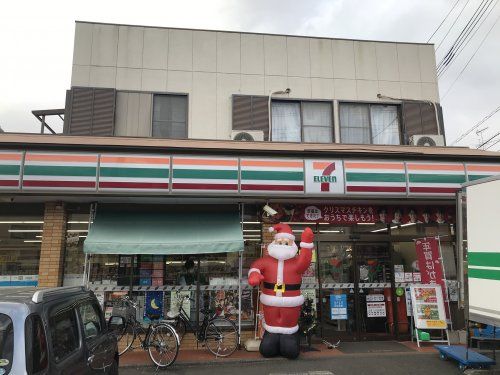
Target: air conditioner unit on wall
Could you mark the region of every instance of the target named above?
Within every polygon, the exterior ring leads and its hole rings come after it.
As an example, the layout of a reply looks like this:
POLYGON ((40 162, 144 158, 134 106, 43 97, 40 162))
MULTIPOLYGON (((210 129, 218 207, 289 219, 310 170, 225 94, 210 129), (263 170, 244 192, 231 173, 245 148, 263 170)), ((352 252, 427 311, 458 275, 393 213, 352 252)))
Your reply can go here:
POLYGON ((237 130, 233 130, 231 134, 231 139, 237 141, 264 141, 264 135, 263 131, 257 131, 237 130))
POLYGON ((410 138, 410 145, 417 146, 445 146, 444 137, 443 135, 415 135, 411 137, 410 138))

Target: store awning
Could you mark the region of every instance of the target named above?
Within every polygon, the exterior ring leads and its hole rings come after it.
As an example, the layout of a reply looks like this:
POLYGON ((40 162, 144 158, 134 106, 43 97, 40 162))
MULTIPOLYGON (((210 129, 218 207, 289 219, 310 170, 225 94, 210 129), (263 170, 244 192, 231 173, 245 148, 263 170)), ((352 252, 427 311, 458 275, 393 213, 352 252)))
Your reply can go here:
POLYGON ((96 254, 193 254, 235 252, 244 251, 243 236, 238 212, 210 213, 172 213, 128 212, 108 212, 97 209, 97 213, 84 244, 84 252, 96 254))

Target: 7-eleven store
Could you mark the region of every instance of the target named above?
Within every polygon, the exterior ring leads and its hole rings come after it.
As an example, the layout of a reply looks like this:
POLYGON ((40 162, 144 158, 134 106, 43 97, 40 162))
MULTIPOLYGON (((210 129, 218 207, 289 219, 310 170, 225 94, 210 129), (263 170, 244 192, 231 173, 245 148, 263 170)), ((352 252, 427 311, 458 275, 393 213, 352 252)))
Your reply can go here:
MULTIPOLYGON (((246 275, 252 262, 272 239, 266 228, 278 221, 289 222, 299 238, 304 226, 310 226, 315 232, 316 249, 312 265, 303 277, 302 292, 312 300, 319 323, 316 334, 330 340, 405 339, 409 336, 409 320, 406 309, 404 287, 419 278, 413 239, 439 235, 446 275, 449 283, 454 328, 461 328, 461 316, 456 307, 457 260, 455 238, 455 192, 463 182, 500 173, 500 157, 497 153, 461 148, 424 148, 401 146, 370 146, 297 144, 275 143, 271 149, 267 143, 82 137, 1 134, 0 141, 0 285, 4 287, 23 285, 55 286, 88 284, 100 297, 106 312, 110 315, 113 298, 130 291, 147 307, 138 312, 140 319, 148 314, 147 299, 162 299, 161 311, 168 312, 179 293, 190 294, 194 302, 183 306, 193 323, 200 317, 196 312, 202 304, 209 305, 235 321, 241 329, 242 339, 252 336, 256 315, 256 292, 246 285, 246 275), (335 314, 331 309, 334 299, 345 305, 345 314, 335 314), (262 209, 267 203, 278 213, 271 217, 262 209)), ((183 346, 195 345, 187 336, 183 346)))

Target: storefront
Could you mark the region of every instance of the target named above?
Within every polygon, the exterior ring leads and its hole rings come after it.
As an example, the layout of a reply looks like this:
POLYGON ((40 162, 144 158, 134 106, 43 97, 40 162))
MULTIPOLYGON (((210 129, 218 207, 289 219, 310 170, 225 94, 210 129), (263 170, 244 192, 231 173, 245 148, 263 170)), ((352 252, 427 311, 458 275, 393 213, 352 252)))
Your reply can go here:
MULTIPOLYGON (((414 240, 426 236, 439 236, 446 276, 452 292, 456 281, 455 220, 454 194, 463 181, 500 173, 500 157, 463 149, 442 153, 425 148, 416 153, 384 146, 371 147, 378 151, 354 148, 347 152, 340 147, 320 152, 287 145, 278 156, 265 148, 257 149, 229 142, 189 141, 186 145, 157 140, 154 147, 147 147, 127 138, 111 149, 105 144, 84 145, 71 138, 72 148, 66 143, 47 145, 13 145, 2 153, 18 170, 18 175, 0 176, 1 194, 11 203, 1 203, 0 247, 5 241, 20 250, 9 250, 9 264, 2 263, 2 276, 11 284, 15 274, 37 276, 36 266, 45 273, 58 272, 59 285, 87 285, 97 292, 109 316, 113 299, 125 293, 131 293, 144 305, 149 293, 160 293, 155 301, 164 315, 170 310, 179 294, 189 294, 194 301, 184 306, 193 322, 199 319, 198 307, 208 305, 238 323, 244 339, 253 335, 257 312, 257 292, 247 286, 246 276, 253 260, 259 258, 272 238, 266 229, 277 221, 288 222, 297 234, 309 225, 315 233, 316 248, 311 266, 303 277, 302 293, 312 300, 318 321, 317 336, 331 340, 406 339, 410 332, 410 322, 406 309, 405 286, 420 279, 414 240), (56 231, 50 215, 56 215, 64 223, 61 242, 53 238, 56 231), (47 202, 60 202, 60 211, 47 211, 47 202), (270 217, 262 208, 268 203, 278 213, 270 217), (60 268, 53 266, 47 259, 59 259, 60 268)), ((460 314, 451 314, 455 324, 459 324, 460 314)), ((455 310, 454 294, 450 292, 451 306, 455 310)), ((137 316, 142 319, 146 313, 141 309, 137 316)))

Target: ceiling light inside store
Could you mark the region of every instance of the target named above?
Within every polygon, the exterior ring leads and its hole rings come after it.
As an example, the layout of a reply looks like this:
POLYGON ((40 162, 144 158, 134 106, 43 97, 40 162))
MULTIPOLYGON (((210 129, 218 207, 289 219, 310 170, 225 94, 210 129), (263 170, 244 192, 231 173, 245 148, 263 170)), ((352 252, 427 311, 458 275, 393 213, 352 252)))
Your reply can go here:
POLYGON ((0 221, 0 224, 43 224, 43 221, 0 221))
POLYGON ((262 240, 258 239, 245 238, 244 240, 247 241, 252 241, 259 242, 262 240))
POLYGON ((251 221, 253 222, 243 222, 243 224, 261 224, 261 222, 257 222, 251 221))
POLYGON ((40 240, 24 240, 25 243, 39 243, 43 241, 40 240))
MULTIPOLYGON (((381 229, 373 230, 371 231, 372 233, 384 231, 387 231, 387 228, 383 228, 381 229)), ((391 229, 394 228, 398 228, 396 227, 391 227, 391 229)))
POLYGON ((320 233, 343 233, 343 231, 341 230, 320 230, 320 233))
POLYGON ((261 230, 259 229, 244 229, 243 232, 261 232, 261 230))
POLYGON ((87 224, 90 222, 86 221, 69 221, 66 223, 71 224, 87 224))
POLYGON ((37 230, 28 229, 24 230, 18 229, 9 229, 8 232, 15 233, 40 233, 44 231, 40 229, 41 230, 35 229, 37 230))
POLYGON ((88 230, 84 229, 79 230, 75 229, 69 229, 71 230, 67 230, 67 232, 79 233, 80 232, 88 232, 88 230))
POLYGON ((356 223, 359 225, 374 225, 377 223, 356 223))

